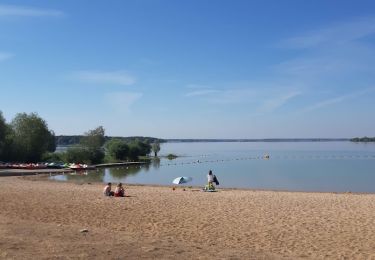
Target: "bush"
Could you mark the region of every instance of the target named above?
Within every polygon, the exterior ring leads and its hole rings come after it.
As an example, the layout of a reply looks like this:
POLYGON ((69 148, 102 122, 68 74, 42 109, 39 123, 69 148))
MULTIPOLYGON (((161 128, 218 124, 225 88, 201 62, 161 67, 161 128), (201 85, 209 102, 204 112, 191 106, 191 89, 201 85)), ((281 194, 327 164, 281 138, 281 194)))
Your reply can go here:
POLYGON ((167 157, 169 160, 172 160, 177 158, 179 156, 172 154, 168 154, 167 157))

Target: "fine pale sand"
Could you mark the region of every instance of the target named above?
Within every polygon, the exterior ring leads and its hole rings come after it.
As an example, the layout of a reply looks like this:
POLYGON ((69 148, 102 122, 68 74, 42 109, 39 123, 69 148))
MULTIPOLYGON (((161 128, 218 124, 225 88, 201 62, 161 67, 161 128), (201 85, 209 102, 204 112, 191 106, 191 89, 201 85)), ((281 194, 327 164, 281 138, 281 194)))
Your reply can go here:
POLYGON ((188 189, 184 192, 181 188, 173 191, 171 187, 126 186, 126 193, 131 197, 121 198, 109 198, 102 195, 103 184, 82 184, 45 181, 35 177, 0 177, 0 259, 137 259, 141 258, 168 259, 297 259, 301 258, 318 259, 375 259, 375 194, 344 194, 233 190, 221 190, 215 193, 207 193, 188 189), (79 231, 88 228, 88 233, 79 231))

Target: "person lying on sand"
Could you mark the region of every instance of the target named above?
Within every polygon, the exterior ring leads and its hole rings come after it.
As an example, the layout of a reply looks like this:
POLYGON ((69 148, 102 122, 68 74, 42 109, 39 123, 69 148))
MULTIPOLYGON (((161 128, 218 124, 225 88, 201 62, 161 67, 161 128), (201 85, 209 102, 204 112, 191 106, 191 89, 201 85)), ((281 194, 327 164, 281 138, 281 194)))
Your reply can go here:
POLYGON ((125 197, 125 191, 123 187, 122 188, 122 183, 119 183, 116 188, 114 194, 115 197, 125 197))
POLYGON ((103 192, 105 196, 114 196, 114 192, 112 191, 111 190, 111 186, 112 188, 110 181, 104 188, 103 192))

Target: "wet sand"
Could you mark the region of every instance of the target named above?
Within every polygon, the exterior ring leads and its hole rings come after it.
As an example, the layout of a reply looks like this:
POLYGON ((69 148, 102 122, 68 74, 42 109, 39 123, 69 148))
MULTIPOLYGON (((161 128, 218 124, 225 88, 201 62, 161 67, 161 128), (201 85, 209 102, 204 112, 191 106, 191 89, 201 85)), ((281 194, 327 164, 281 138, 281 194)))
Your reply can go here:
POLYGON ((0 259, 140 259, 297 259, 301 258, 314 259, 375 259, 375 194, 345 194, 234 190, 221 190, 215 193, 178 189, 173 192, 172 187, 126 186, 126 193, 131 197, 121 198, 109 198, 102 195, 103 184, 82 184, 45 181, 38 177, 2 177, 0 183, 0 259), (79 232, 85 228, 89 232, 79 232))

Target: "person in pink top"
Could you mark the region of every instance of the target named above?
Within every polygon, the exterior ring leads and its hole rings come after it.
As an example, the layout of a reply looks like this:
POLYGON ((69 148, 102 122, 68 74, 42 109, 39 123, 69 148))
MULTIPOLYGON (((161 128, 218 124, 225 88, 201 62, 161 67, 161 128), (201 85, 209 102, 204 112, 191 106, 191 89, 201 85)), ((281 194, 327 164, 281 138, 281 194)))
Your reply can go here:
POLYGON ((114 194, 115 197, 125 197, 125 191, 122 185, 122 183, 119 183, 116 188, 114 194))

